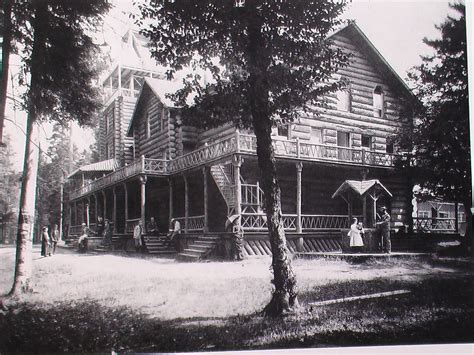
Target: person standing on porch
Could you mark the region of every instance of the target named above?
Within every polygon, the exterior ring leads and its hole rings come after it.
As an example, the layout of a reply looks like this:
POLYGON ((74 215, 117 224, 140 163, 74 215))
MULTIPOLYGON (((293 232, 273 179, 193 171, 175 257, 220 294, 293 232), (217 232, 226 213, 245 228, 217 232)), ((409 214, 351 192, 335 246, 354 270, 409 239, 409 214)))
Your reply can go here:
POLYGON ((60 231, 59 233, 58 225, 55 224, 53 228, 53 231, 51 236, 52 246, 52 253, 54 256, 56 249, 58 241, 59 243, 60 237, 60 231))
POLYGON ((179 220, 172 218, 169 224, 169 232, 167 236, 169 241, 174 243, 175 250, 179 253, 180 251, 179 239, 179 235, 181 232, 181 225, 179 221, 179 220))
POLYGON ((359 226, 357 218, 353 218, 351 226, 348 235, 350 238, 349 245, 352 251, 356 252, 360 252, 364 244, 363 243, 362 235, 360 235, 364 233, 363 228, 359 228, 359 226))
POLYGON ((387 208, 383 206, 379 208, 379 212, 377 215, 377 220, 376 225, 377 229, 381 235, 381 248, 383 252, 389 254, 391 251, 390 227, 390 220, 391 218, 389 213, 388 215, 387 208))
POLYGON ((134 229, 133 236, 135 248, 137 252, 141 251, 143 246, 143 229, 142 222, 140 219, 134 229))
POLYGON ((103 242, 104 246, 111 246, 112 242, 111 237, 110 222, 106 219, 104 222, 104 223, 103 242))

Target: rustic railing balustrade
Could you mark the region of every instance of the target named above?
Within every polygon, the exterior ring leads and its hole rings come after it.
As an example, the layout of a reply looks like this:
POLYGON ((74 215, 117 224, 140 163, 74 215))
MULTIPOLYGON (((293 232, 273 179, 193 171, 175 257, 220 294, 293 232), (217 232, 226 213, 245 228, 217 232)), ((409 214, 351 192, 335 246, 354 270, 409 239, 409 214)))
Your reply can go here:
MULTIPOLYGON (((139 174, 150 174, 165 175, 174 174, 228 157, 236 153, 256 155, 256 139, 255 135, 243 134, 237 131, 231 135, 172 160, 153 159, 141 157, 130 164, 75 190, 71 194, 71 199, 76 199, 139 174)), ((302 142, 298 140, 288 140, 276 137, 272 140, 276 156, 283 158, 346 163, 355 163, 370 166, 393 167, 396 158, 396 154, 372 151, 359 148, 352 148, 302 142)))

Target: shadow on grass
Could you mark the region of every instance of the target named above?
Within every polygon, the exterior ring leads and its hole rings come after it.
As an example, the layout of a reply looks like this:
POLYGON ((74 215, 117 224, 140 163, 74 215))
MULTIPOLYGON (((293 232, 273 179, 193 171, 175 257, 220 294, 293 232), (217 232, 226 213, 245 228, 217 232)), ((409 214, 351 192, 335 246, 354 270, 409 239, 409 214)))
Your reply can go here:
POLYGON ((432 278, 419 283, 393 282, 385 280, 357 281, 321 286, 300 295, 303 311, 282 319, 267 319, 257 314, 220 318, 198 317, 165 321, 147 316, 126 307, 109 307, 93 300, 58 304, 54 307, 21 303, 13 305, 8 311, 0 315, 0 352, 107 352, 111 351, 154 352, 199 351, 275 348, 376 345, 473 342, 474 338, 472 331, 474 324, 474 287, 470 278, 439 280, 432 278), (308 303, 321 299, 336 298, 342 294, 349 296, 392 290, 402 288, 413 291, 408 296, 350 302, 319 308, 309 308, 308 303))

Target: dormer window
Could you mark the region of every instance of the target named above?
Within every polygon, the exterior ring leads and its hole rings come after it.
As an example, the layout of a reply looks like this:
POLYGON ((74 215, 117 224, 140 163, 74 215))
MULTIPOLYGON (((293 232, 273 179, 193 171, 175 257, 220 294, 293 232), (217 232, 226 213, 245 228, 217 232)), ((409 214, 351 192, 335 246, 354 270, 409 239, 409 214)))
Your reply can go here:
POLYGON ((384 117, 385 114, 384 109, 384 92, 381 86, 377 85, 374 89, 373 92, 373 109, 374 117, 384 117))
POLYGON ((337 110, 349 112, 351 112, 351 100, 352 102, 351 87, 350 82, 348 78, 342 77, 340 81, 344 82, 344 87, 339 90, 336 94, 337 98, 337 110))

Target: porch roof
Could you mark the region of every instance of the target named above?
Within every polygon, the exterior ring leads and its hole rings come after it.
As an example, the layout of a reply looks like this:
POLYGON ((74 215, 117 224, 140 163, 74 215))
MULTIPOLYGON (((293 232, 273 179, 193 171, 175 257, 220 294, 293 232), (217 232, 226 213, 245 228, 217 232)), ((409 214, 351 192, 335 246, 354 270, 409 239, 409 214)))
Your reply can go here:
POLYGON ((333 199, 338 196, 347 191, 354 191, 357 195, 362 196, 366 194, 370 190, 378 186, 388 195, 392 198, 392 195, 388 189, 377 179, 373 179, 371 180, 347 180, 342 184, 340 186, 332 196, 333 199))
POLYGON ((72 178, 77 175, 80 174, 84 173, 86 175, 96 173, 109 173, 115 170, 118 166, 118 162, 113 158, 111 159, 102 161, 82 166, 77 169, 70 174, 67 178, 72 178))

